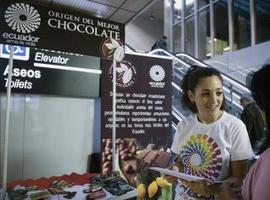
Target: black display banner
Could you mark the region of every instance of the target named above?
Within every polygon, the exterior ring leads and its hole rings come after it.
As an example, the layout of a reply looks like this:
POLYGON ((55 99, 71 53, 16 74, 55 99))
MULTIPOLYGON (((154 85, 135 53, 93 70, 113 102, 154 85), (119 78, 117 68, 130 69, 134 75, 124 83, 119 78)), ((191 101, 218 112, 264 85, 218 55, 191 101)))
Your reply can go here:
MULTIPOLYGON (((100 66, 100 58, 96 57, 79 55, 77 54, 64 53, 33 48, 22 47, 16 46, 14 49, 14 56, 11 86, 13 93, 29 93, 40 94, 59 95, 81 97, 99 97, 100 73, 101 75, 100 66)), ((9 45, 0 45, 0 92, 6 92, 8 82, 9 60, 9 45)))
POLYGON ((123 47, 125 35, 124 30, 124 25, 107 20, 86 15, 80 13, 42 6, 30 3, 29 1, 8 1, 2 0, 0 6, 0 43, 13 45, 33 47, 77 53, 101 57, 106 57, 110 58, 114 52, 118 49, 116 54, 123 53, 119 47, 123 47))
MULTIPOLYGON (((117 111, 116 119, 117 123, 117 137, 143 138, 146 140, 156 140, 159 138, 164 141, 171 132, 171 122, 172 96, 171 89, 172 73, 171 60, 167 59, 161 59, 153 57, 147 57, 135 55, 126 55, 125 59, 121 63, 117 63, 117 103, 116 107, 117 111)), ((101 92, 102 104, 101 109, 102 113, 102 117, 101 121, 102 125, 101 129, 103 138, 112 138, 112 61, 106 60, 101 60, 102 77, 101 82, 102 88, 101 92)))
MULTIPOLYGON (((172 61, 168 59, 163 59, 155 57, 147 57, 143 56, 126 54, 124 59, 121 63, 117 63, 116 72, 117 70, 116 84, 117 88, 116 99, 116 144, 117 154, 115 157, 116 169, 121 171, 123 177, 125 177, 130 184, 136 187, 136 174, 137 170, 136 163, 136 158, 137 150, 142 150, 149 145, 162 147, 163 151, 167 147, 171 145, 172 137, 171 121, 172 99, 172 88, 171 84, 172 78, 172 61)), ((101 78, 101 126, 102 148, 102 173, 107 174, 112 170, 112 123, 113 125, 112 116, 112 61, 108 60, 101 60, 102 77, 101 78)))

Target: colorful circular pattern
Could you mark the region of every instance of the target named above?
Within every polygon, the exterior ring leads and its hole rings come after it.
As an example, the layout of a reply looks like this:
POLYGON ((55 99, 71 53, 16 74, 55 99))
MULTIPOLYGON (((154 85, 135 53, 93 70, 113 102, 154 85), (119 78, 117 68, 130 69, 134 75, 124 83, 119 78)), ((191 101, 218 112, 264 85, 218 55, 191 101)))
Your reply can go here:
POLYGON ((217 179, 221 171, 222 165, 222 161, 221 152, 219 147, 215 141, 212 138, 202 134, 197 134, 199 135, 192 135, 182 147, 180 153, 181 156, 183 161, 185 174, 186 173, 202 177, 213 180, 217 179))

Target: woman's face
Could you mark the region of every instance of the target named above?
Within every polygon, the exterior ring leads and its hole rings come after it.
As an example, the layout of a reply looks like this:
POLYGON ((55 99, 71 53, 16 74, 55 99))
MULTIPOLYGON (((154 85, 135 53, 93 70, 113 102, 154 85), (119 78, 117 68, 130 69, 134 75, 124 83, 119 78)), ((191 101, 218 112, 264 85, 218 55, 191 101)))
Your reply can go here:
POLYGON ((201 113, 204 114, 208 113, 211 114, 218 114, 223 101, 223 86, 221 80, 216 76, 211 76, 200 79, 198 84, 194 90, 194 92, 193 92, 189 90, 188 93, 191 102, 195 103, 199 114, 201 113))

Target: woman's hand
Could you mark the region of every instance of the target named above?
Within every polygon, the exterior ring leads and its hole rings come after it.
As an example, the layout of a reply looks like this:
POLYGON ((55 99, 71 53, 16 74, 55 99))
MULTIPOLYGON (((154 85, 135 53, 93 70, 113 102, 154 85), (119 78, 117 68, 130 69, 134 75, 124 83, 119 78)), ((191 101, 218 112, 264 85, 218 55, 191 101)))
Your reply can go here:
POLYGON ((219 193, 221 189, 221 184, 219 183, 213 183, 206 181, 189 181, 181 179, 179 180, 195 192, 205 196, 213 195, 219 193))
MULTIPOLYGON (((165 180, 172 184, 176 182, 177 182, 178 178, 174 176, 166 175, 164 177, 165 180)), ((179 170, 178 166, 174 165, 171 165, 169 168, 170 170, 175 171, 179 171, 179 170)))
POLYGON ((229 182, 224 182, 222 185, 221 190, 218 197, 219 197, 219 200, 229 200, 227 199, 234 200, 239 200, 240 198, 240 191, 239 189, 235 189, 229 182))
POLYGON ((164 178, 165 180, 172 184, 176 182, 177 182, 178 179, 176 177, 168 175, 165 175, 164 178))
POLYGON ((225 200, 229 199, 232 200, 236 200, 240 199, 241 193, 241 188, 243 180, 244 177, 247 171, 247 160, 241 160, 237 161, 232 161, 231 164, 231 177, 230 177, 224 181, 221 187, 221 190, 219 194, 219 199, 221 200, 225 200))

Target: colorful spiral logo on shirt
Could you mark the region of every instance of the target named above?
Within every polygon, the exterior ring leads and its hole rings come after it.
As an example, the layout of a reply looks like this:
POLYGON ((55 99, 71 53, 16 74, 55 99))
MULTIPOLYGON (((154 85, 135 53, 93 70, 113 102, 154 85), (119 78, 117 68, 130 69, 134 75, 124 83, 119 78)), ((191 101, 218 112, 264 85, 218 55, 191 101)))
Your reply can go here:
POLYGON ((202 134, 192 135, 182 147, 180 151, 181 156, 183 161, 185 174, 186 173, 206 178, 213 180, 216 180, 220 173, 222 168, 222 160, 221 153, 220 149, 218 145, 212 138, 202 134))
POLYGON ((23 3, 16 3, 11 5, 10 5, 5 12, 5 20, 9 27, 15 31, 19 32, 20 33, 30 33, 34 31, 40 26, 41 20, 40 15, 37 10, 33 7, 27 4, 23 3))

